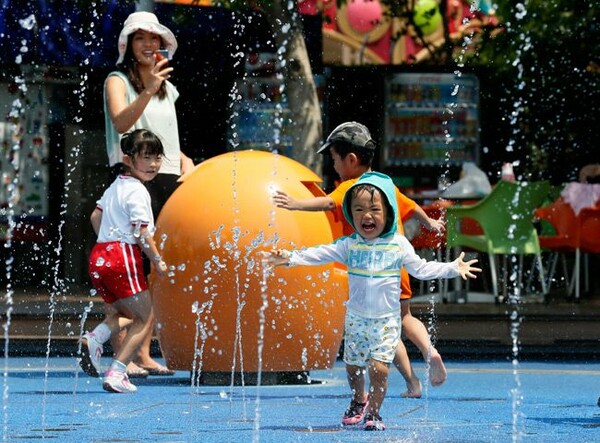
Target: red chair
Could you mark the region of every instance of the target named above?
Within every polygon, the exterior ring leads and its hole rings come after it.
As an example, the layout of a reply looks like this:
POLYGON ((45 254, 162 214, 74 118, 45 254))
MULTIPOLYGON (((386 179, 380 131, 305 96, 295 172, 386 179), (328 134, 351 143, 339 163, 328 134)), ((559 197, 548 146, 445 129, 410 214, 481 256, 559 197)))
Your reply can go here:
MULTIPOLYGON (((410 240, 411 244, 420 255, 425 251, 431 251, 434 259, 438 261, 442 261, 442 248, 445 247, 446 240, 444 232, 439 232, 431 230, 419 224, 416 228, 416 234, 410 240)), ((430 218, 439 219, 444 216, 444 207, 438 204, 431 205, 422 207, 424 211, 430 218)), ((442 295, 444 301, 446 301, 446 295, 447 289, 442 280, 438 280, 438 288, 442 295)), ((420 294, 423 295, 425 294, 424 288, 425 282, 420 279, 420 294)))
POLYGON ((600 204, 592 208, 586 208, 582 210, 579 216, 580 222, 580 233, 581 251, 585 253, 584 257, 586 261, 585 266, 585 285, 586 291, 589 291, 589 271, 588 254, 600 254, 600 204))
POLYGON ((572 277, 569 279, 565 261, 563 255, 563 266, 567 280, 568 296, 574 295, 576 301, 580 300, 581 252, 585 254, 584 258, 586 262, 585 271, 585 291, 589 290, 589 275, 587 263, 587 254, 595 254, 600 253, 600 206, 582 209, 579 215, 575 214, 570 204, 560 197, 551 204, 536 211, 536 215, 539 219, 548 221, 557 233, 553 235, 539 235, 540 245, 543 249, 555 252, 550 271, 548 286, 550 286, 552 276, 554 272, 558 253, 567 253, 572 252, 576 255, 572 277))
POLYGON ((575 288, 575 298, 579 299, 579 274, 580 252, 580 232, 579 219, 574 212, 571 206, 561 196, 549 205, 539 208, 535 211, 536 218, 540 220, 544 220, 550 224, 556 233, 552 234, 544 234, 544 228, 539 236, 540 247, 545 250, 554 252, 553 254, 548 275, 548 290, 550 289, 559 254, 562 254, 562 261, 566 282, 567 292, 569 296, 573 294, 573 285, 575 288), (569 278, 565 257, 565 253, 575 253, 575 265, 572 278, 569 278))

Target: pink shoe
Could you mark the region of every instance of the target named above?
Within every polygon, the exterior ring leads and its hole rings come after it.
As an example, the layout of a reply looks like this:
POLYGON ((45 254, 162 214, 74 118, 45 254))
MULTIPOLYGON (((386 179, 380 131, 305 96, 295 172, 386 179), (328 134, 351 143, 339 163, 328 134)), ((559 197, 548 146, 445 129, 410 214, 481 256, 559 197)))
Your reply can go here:
POLYGON ((110 369, 104 374, 103 383, 103 389, 109 392, 120 393, 133 393, 137 391, 137 387, 130 382, 126 372, 122 372, 116 371, 110 369))
POLYGON ((364 403, 359 403, 353 400, 351 402, 349 408, 345 412, 342 418, 342 424, 344 426, 357 424, 363 420, 366 410, 368 406, 368 398, 364 403))
POLYGON ((372 414, 368 414, 364 419, 364 430, 371 431, 382 431, 386 429, 385 425, 380 416, 372 414))

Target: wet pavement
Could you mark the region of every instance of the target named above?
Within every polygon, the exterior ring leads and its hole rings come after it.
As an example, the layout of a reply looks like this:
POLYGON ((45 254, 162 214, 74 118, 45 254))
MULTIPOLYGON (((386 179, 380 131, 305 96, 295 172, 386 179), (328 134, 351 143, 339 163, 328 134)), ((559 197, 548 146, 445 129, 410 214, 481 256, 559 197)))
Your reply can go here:
MULTIPOLYGON (((402 399, 403 383, 397 371, 392 371, 388 395, 381 410, 388 430, 381 432, 363 431, 361 427, 340 427, 340 418, 350 398, 343 365, 339 360, 332 370, 311 371, 309 385, 243 386, 192 386, 189 373, 179 370, 174 377, 153 377, 136 382, 139 389, 136 394, 109 394, 103 391, 99 379, 90 378, 81 372, 75 358, 10 357, 0 362, 3 372, 3 442, 38 442, 42 440, 67 442, 387 442, 600 442, 600 408, 597 403, 600 392, 600 362, 521 362, 515 366, 509 361, 446 361, 449 373, 447 382, 439 388, 427 387, 422 399, 402 399)), ((415 361, 416 372, 424 379, 425 365, 415 361)))

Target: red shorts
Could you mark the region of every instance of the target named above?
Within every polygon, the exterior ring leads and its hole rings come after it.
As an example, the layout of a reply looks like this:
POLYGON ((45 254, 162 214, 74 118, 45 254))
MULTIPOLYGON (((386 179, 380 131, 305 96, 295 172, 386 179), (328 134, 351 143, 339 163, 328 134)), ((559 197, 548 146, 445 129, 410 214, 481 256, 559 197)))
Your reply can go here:
POLYGON ((142 256, 142 251, 138 245, 116 242, 108 242, 106 243, 96 243, 91 252, 88 267, 88 271, 93 285, 105 302, 111 304, 118 300, 130 297, 148 289, 147 281, 144 274, 142 256))

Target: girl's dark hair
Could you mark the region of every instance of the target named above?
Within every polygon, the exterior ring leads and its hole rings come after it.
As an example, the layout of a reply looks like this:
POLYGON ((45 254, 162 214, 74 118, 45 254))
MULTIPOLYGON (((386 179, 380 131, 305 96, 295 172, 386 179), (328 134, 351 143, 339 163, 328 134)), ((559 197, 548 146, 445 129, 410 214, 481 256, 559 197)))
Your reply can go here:
MULTIPOLYGON (((140 94, 145 88, 139 73, 138 63, 134 56, 132 48, 132 43, 135 32, 128 36, 128 40, 126 50, 124 56, 123 61, 116 66, 125 74, 131 82, 136 93, 140 94)), ((166 97, 166 82, 163 80, 157 93, 160 100, 166 97)), ((164 47, 164 41, 161 46, 164 47)))
POLYGON ((161 140, 152 132, 146 129, 137 129, 133 131, 125 134, 121 138, 120 144, 122 153, 132 158, 137 154, 160 155, 160 156, 164 155, 164 149, 161 140))
POLYGON ((347 206, 348 213, 351 213, 351 202, 355 199, 359 192, 363 191, 368 192, 371 196, 371 201, 373 201, 375 192, 378 192, 381 196, 382 201, 386 208, 386 221, 383 233, 389 232, 395 220, 395 214, 391 204, 388 200, 386 194, 382 190, 377 187, 370 184, 361 184, 354 186, 351 190, 351 195, 347 202, 348 208, 347 206))
POLYGON ((366 147, 359 147, 354 144, 341 141, 335 141, 331 146, 330 150, 334 148, 336 152, 343 160, 349 153, 354 153, 357 157, 361 165, 371 167, 374 157, 375 150, 375 146, 374 142, 369 142, 366 147))

